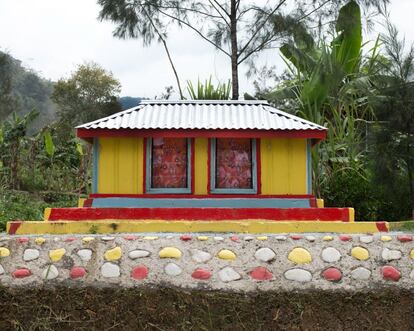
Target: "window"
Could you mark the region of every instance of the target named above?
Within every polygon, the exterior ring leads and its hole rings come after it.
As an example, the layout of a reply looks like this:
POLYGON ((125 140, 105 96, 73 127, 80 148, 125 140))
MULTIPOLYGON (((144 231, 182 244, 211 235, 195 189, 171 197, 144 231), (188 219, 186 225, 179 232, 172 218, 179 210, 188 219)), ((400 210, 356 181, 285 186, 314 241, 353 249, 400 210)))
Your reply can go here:
POLYGON ((242 138, 222 138, 218 139, 213 139, 211 143, 211 193, 232 193, 236 194, 245 193, 257 193, 256 155, 256 142, 254 139, 242 138))
POLYGON ((191 155, 190 140, 185 138, 155 138, 147 140, 146 185, 146 191, 149 193, 191 193, 191 155))

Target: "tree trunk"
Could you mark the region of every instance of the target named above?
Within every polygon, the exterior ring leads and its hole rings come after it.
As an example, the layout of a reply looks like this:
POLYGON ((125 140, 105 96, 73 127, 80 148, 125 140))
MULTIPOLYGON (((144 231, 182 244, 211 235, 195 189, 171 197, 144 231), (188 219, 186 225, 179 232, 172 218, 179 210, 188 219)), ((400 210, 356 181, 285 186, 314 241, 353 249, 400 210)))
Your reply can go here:
POLYGON ((182 100, 184 100, 184 96, 182 91, 180 82, 179 77, 172 59, 166 42, 160 31, 158 29, 154 23, 152 19, 145 9, 146 8, 142 7, 143 10, 148 19, 162 42, 174 74, 179 92, 181 101, 182 100))
POLYGON ((238 53, 237 30, 237 0, 231 0, 230 23, 230 28, 231 50, 231 59, 232 81, 232 100, 239 100, 239 91, 238 68, 238 53))
POLYGON ((160 36, 162 42, 167 55, 169 61, 173 71, 177 84, 178 90, 179 88, 180 99, 183 100, 184 100, 184 96, 182 91, 180 81, 174 64, 171 57, 166 41, 160 36))

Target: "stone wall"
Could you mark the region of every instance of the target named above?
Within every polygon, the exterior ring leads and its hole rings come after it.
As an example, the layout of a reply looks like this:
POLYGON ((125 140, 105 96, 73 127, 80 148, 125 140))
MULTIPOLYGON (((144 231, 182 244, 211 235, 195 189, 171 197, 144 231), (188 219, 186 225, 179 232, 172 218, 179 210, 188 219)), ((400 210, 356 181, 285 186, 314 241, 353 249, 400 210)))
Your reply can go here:
POLYGON ((0 236, 0 284, 11 287, 20 286, 66 285, 71 286, 161 286, 238 291, 319 289, 332 289, 355 290, 387 286, 409 289, 414 288, 414 242, 412 236, 407 234, 367 235, 325 235, 321 234, 307 235, 271 235, 267 236, 206 234, 206 235, 169 234, 125 235, 111 236, 100 235, 84 236, 0 236))

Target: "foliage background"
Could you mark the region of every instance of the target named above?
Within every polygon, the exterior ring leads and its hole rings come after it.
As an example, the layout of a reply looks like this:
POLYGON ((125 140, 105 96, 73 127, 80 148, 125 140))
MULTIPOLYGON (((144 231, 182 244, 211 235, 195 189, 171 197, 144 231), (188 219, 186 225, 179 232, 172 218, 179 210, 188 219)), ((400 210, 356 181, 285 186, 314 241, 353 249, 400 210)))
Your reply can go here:
MULTIPOLYGON (((403 220, 411 218, 414 202, 414 47, 407 44, 390 21, 385 7, 381 7, 386 1, 350 1, 332 1, 323 11, 312 11, 313 6, 324 5, 323 1, 296 1, 310 4, 310 15, 304 20, 298 20, 304 13, 299 10, 295 15, 286 15, 282 6, 273 11, 269 6, 251 8, 251 14, 244 17, 246 26, 253 28, 244 36, 244 43, 252 39, 247 48, 256 45, 258 52, 269 47, 284 55, 287 70, 279 77, 271 67, 257 68, 254 62, 256 52, 251 53, 249 65, 256 78, 254 95, 245 94, 245 99, 265 99, 279 108, 329 127, 328 139, 313 149, 313 174, 314 194, 324 198, 327 206, 355 207, 357 220, 403 220), (370 26, 363 21, 372 8, 376 8, 388 32, 369 42, 362 39, 364 29, 370 26), (278 84, 271 86, 264 84, 269 79, 275 79, 278 84), (266 41, 270 37, 274 38, 269 45, 266 41), (320 22, 316 29, 310 25, 320 22)), ((44 79, 7 53, 0 52, 0 230, 4 229, 6 221, 15 219, 40 220, 45 206, 75 206, 78 197, 87 195, 90 191, 91 173, 91 146, 83 143, 74 136, 73 126, 138 105, 140 97, 119 97, 120 83, 112 74, 93 62, 79 64, 70 76, 54 82, 44 79)), ((124 7, 125 1, 101 0, 102 8, 101 19, 109 19, 120 25, 118 33, 130 28, 133 37, 144 39, 144 44, 150 44, 153 39, 163 42, 168 53, 166 28, 178 19, 165 20, 163 9, 150 4, 136 17, 149 14, 153 21, 137 22, 110 11, 124 7), (153 13, 145 12, 152 7, 153 13)), ((187 90, 179 88, 182 96, 192 99, 227 99, 235 95, 235 75, 227 83, 213 82, 211 78, 187 83, 187 90)), ((213 7, 203 8, 200 1, 193 1, 196 7, 170 8, 172 13, 189 24, 198 25, 197 12, 206 9, 212 16, 217 10, 213 7)), ((228 31, 220 24, 204 31, 219 47, 226 47, 240 32, 228 31)), ((169 99, 175 89, 167 86, 158 98, 169 99)), ((226 18, 214 17, 225 24, 226 18)), ((189 0, 177 5, 192 4, 189 0)))

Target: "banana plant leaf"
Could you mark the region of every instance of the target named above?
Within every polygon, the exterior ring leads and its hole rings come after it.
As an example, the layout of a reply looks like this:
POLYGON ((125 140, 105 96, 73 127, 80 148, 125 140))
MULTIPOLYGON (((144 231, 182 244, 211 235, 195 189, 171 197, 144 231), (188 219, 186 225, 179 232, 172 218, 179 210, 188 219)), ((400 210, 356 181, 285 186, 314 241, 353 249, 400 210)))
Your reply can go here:
POLYGON ((44 134, 45 150, 47 154, 52 158, 55 152, 55 146, 53 142, 52 135, 51 137, 50 131, 46 131, 44 134))
POLYGON ((355 1, 351 1, 340 9, 335 29, 338 35, 333 41, 332 44, 336 61, 342 68, 345 74, 350 74, 358 70, 360 55, 362 44, 362 33, 361 14, 359 5, 355 1))

